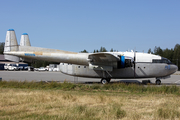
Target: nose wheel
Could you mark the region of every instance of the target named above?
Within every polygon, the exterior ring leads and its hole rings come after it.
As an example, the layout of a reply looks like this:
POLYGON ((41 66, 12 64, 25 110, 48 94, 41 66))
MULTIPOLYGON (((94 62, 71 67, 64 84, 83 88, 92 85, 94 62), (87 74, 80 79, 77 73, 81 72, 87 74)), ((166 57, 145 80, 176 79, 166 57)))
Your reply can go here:
POLYGON ((102 84, 106 84, 110 82, 111 79, 107 78, 102 78, 101 81, 102 84))
POLYGON ((161 84, 161 80, 159 79, 157 79, 155 83, 157 84, 155 85, 160 85, 161 84))

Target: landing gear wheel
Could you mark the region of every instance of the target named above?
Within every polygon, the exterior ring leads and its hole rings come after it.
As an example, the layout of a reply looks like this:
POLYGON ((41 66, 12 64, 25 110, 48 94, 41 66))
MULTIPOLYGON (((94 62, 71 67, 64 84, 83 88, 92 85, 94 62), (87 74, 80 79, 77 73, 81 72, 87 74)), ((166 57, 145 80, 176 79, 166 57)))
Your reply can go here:
POLYGON ((161 84, 161 80, 159 79, 156 80, 156 85, 160 85, 161 84))
POLYGON ((109 83, 111 79, 107 79, 108 84, 109 83))
POLYGON ((151 81, 149 80, 142 80, 142 84, 146 85, 151 83, 151 81))
POLYGON ((108 79, 103 79, 105 78, 101 79, 101 83, 103 84, 107 84, 108 83, 108 79))

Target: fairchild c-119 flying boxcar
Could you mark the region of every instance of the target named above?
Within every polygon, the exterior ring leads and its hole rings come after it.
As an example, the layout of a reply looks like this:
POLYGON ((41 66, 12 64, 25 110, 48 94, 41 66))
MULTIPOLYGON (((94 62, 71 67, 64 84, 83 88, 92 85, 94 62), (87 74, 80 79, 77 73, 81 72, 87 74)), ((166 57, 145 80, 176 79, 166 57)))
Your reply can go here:
POLYGON ((124 78, 122 79, 137 78, 156 78, 156 84, 161 84, 161 78, 165 78, 169 76, 177 71, 178 67, 170 62, 171 61, 160 56, 151 54, 135 52, 111 52, 89 53, 79 53, 59 50, 43 48, 36 47, 32 47, 30 43, 29 38, 27 33, 23 33, 21 37, 20 45, 18 45, 14 29, 8 29, 6 36, 5 45, 4 49, 5 59, 18 62, 21 61, 30 61, 34 59, 38 60, 42 60, 56 62, 60 63, 60 71, 63 73, 74 76, 94 78, 101 78, 101 82, 104 84, 110 82, 111 78, 116 79, 124 78))

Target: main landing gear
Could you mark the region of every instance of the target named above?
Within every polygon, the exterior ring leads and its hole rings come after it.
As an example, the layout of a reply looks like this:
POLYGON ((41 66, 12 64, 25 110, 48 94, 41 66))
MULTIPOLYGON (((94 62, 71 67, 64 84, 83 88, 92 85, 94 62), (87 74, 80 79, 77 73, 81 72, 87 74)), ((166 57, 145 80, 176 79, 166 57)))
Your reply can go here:
POLYGON ((102 78, 101 81, 102 84, 106 84, 110 82, 111 79, 109 78, 102 78))
POLYGON ((156 79, 155 83, 157 84, 155 85, 160 85, 161 84, 161 80, 160 79, 156 79))

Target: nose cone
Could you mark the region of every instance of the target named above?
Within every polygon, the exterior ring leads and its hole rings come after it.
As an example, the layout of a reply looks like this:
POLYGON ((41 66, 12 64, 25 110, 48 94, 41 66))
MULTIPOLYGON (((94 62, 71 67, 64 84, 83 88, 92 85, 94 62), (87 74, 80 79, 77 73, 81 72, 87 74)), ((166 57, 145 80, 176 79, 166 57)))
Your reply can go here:
POLYGON ((178 69, 179 68, 175 65, 170 65, 170 68, 171 74, 175 73, 178 69))

